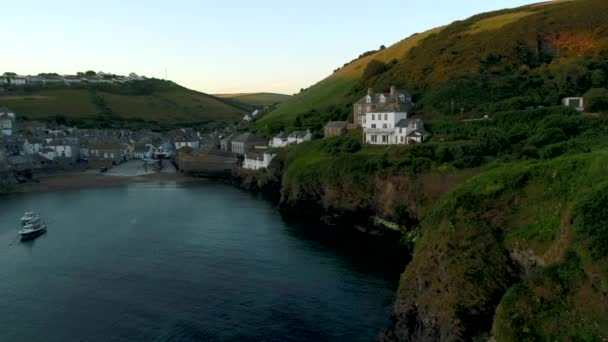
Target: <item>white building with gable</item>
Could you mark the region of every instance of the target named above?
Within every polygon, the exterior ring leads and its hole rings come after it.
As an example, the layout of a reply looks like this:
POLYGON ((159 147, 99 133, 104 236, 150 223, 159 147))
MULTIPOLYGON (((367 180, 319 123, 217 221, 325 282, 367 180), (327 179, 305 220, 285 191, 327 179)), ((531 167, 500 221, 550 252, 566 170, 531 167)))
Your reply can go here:
POLYGON ((424 122, 420 119, 407 119, 407 112, 383 111, 375 111, 366 114, 362 119, 362 125, 364 129, 364 141, 369 144, 378 145, 393 145, 417 143, 422 143, 431 136, 424 128, 424 122))

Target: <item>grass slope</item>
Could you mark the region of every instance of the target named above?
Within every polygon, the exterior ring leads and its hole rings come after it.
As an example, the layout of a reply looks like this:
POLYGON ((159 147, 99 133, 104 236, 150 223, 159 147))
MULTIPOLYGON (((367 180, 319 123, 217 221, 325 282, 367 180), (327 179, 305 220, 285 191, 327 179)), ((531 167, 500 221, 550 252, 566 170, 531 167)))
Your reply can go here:
POLYGON ((62 87, 10 89, 5 96, 0 96, 0 106, 6 106, 19 114, 29 119, 44 120, 59 116, 77 123, 98 118, 101 115, 111 114, 113 118, 129 120, 139 120, 162 123, 164 125, 178 125, 182 123, 223 123, 234 122, 249 110, 249 106, 227 99, 223 99, 184 88, 173 83, 156 80, 147 80, 144 85, 98 86, 62 87))
MULTIPOLYGON (((395 59, 403 58, 409 50, 430 34, 437 32, 441 29, 435 29, 423 33, 414 35, 406 39, 372 55, 361 58, 345 66, 325 79, 287 100, 274 111, 270 113, 257 122, 257 127, 261 129, 272 130, 273 127, 290 124, 300 114, 313 110, 321 110, 333 107, 348 107, 357 96, 351 93, 352 89, 360 79, 366 67, 372 60, 376 59, 387 63, 395 59)), ((345 108, 348 113, 350 108, 345 108)))
POLYGON ((228 99, 245 104, 252 107, 261 107, 270 106, 282 103, 290 99, 292 97, 289 95, 273 93, 237 93, 235 94, 219 94, 213 95, 219 98, 228 99))

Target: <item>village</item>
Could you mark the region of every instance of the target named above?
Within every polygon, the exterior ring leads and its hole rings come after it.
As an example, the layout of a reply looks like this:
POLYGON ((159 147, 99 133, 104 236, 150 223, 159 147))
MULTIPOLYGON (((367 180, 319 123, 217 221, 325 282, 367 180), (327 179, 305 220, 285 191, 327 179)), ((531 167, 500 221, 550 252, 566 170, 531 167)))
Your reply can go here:
MULTIPOLYGON (((313 140, 315 136, 310 130, 302 131, 280 132, 268 140, 248 131, 249 124, 259 117, 260 111, 256 110, 244 116, 239 124, 228 126, 223 129, 204 133, 188 127, 161 133, 148 130, 104 129, 82 129, 33 121, 18 121, 18 114, 7 108, 0 108, 0 172, 13 173, 18 180, 51 173, 88 170, 111 175, 125 175, 126 165, 119 171, 108 171, 130 161, 131 175, 150 174, 168 168, 185 175, 204 177, 228 177, 237 169, 256 170, 267 168, 280 149, 313 140)), ((425 128, 423 120, 409 115, 414 106, 411 95, 405 90, 400 90, 393 86, 385 93, 376 93, 370 87, 366 95, 353 104, 353 122, 341 121, 327 122, 323 130, 323 138, 342 136, 353 130, 360 129, 362 133, 362 142, 369 145, 399 145, 418 144, 428 141, 431 135, 425 128)), ((565 98, 562 104, 581 110, 583 106, 583 98, 565 98)), ((487 117, 474 120, 487 120, 487 117)))

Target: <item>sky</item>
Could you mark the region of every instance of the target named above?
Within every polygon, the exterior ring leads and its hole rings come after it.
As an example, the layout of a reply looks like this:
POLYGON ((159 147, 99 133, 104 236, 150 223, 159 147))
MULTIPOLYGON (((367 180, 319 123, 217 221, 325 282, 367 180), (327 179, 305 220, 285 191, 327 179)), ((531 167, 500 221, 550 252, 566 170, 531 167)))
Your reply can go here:
POLYGON ((292 94, 319 81, 335 69, 366 51, 393 44, 411 35, 483 12, 529 4, 534 0, 426 0, 422 1, 398 0, 371 1, 319 0, 298 1, 294 0, 222 1, 196 0, 105 0, 101 1, 47 0, 0 0, 3 28, 3 52, 0 57, 0 73, 37 74, 43 72, 74 74, 78 71, 94 70, 126 75, 132 72, 150 77, 167 78, 189 88, 208 93, 274 92, 292 94))

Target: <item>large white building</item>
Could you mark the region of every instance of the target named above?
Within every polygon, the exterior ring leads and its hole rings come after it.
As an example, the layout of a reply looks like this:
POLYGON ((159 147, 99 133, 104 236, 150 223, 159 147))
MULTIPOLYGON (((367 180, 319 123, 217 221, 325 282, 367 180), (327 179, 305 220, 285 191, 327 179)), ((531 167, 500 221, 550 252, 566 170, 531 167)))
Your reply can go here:
POLYGON ((407 112, 383 111, 374 111, 366 114, 362 119, 362 123, 364 130, 364 142, 376 145, 392 145, 418 143, 425 141, 430 135, 424 128, 424 124, 422 120, 418 119, 407 119, 407 112))

